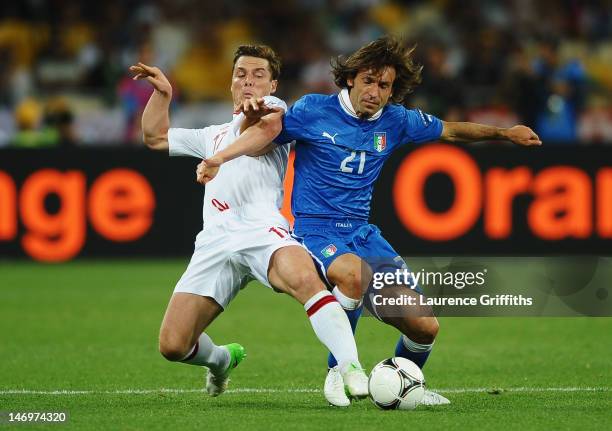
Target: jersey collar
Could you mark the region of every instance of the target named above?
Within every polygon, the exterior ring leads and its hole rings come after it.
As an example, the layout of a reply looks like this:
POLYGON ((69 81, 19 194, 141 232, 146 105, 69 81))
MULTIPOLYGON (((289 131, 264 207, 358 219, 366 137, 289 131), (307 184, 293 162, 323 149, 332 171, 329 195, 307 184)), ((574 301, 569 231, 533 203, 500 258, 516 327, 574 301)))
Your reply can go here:
MULTIPOLYGON (((360 119, 353 108, 352 104, 350 100, 349 92, 347 88, 343 88, 338 95, 338 100, 339 98, 340 105, 345 112, 349 115, 355 118, 360 119)), ((368 121, 373 121, 378 119, 382 115, 383 107, 373 115, 366 120, 368 121)))

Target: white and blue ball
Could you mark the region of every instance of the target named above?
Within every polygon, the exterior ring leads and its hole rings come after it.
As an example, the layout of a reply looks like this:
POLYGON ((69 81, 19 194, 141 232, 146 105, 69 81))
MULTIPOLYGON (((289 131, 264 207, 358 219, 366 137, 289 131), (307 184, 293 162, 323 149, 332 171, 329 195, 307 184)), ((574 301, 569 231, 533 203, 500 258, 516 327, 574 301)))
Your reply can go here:
POLYGON ((417 407, 421 402, 423 398, 425 389, 425 378, 420 368, 413 362, 407 359, 400 357, 394 357, 382 361, 375 366, 370 374, 369 381, 369 391, 370 397, 374 404, 378 407, 385 410, 395 409, 400 410, 411 410, 417 407))

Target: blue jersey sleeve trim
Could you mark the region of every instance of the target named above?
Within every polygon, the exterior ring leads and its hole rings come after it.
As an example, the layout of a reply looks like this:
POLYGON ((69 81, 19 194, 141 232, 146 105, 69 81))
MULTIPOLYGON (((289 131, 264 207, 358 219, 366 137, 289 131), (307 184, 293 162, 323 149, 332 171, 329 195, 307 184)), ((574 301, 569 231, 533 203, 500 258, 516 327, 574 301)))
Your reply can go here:
POLYGON ((419 144, 439 140, 441 136, 443 127, 442 121, 438 118, 430 114, 424 112, 419 109, 413 109, 411 110, 405 109, 405 119, 404 123, 406 143, 414 143, 419 144))

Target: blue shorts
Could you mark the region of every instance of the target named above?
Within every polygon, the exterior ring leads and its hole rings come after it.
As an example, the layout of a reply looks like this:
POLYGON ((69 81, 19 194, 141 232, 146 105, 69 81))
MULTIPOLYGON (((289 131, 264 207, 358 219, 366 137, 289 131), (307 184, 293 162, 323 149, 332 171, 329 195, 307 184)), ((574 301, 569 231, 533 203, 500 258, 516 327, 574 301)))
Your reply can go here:
POLYGON ((398 269, 407 269, 404 260, 382 236, 380 229, 364 220, 354 219, 298 218, 294 222, 293 237, 308 249, 324 278, 330 284, 326 277, 327 270, 333 261, 341 255, 349 253, 357 255, 369 264, 373 271, 394 271, 398 269))

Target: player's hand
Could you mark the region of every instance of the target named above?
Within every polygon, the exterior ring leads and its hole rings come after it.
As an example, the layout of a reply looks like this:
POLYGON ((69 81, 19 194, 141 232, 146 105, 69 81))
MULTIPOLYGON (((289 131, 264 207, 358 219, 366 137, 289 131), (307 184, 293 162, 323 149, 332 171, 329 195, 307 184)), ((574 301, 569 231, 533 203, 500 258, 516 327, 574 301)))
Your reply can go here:
POLYGON ((164 96, 171 98, 172 96, 172 88, 170 83, 166 77, 159 68, 146 65, 140 62, 136 65, 129 66, 129 70, 136 75, 132 79, 136 80, 145 79, 153 86, 155 90, 164 96))
POLYGON ((215 178, 223 161, 219 158, 214 156, 210 158, 203 160, 198 165, 196 169, 196 181, 202 185, 206 184, 215 178))
POLYGON ((197 166, 196 169, 196 181, 201 184, 204 184, 203 177, 205 166, 203 159, 197 166))
POLYGON ((250 99, 245 99, 241 107, 240 106, 240 111, 244 113, 247 120, 254 121, 258 120, 264 116, 272 113, 281 111, 281 109, 277 107, 270 107, 266 105, 263 98, 258 98, 256 99, 252 98, 250 99))
POLYGON ((538 136, 533 130, 528 127, 522 125, 518 125, 505 130, 505 137, 514 143, 518 145, 527 146, 537 146, 542 145, 542 142, 538 136))

